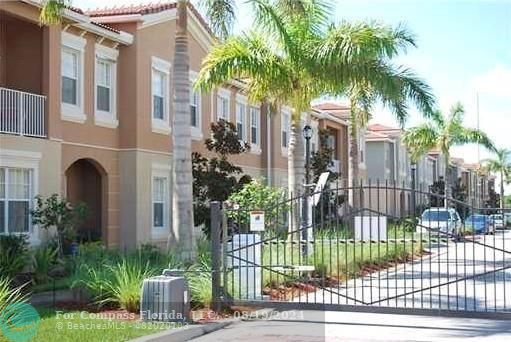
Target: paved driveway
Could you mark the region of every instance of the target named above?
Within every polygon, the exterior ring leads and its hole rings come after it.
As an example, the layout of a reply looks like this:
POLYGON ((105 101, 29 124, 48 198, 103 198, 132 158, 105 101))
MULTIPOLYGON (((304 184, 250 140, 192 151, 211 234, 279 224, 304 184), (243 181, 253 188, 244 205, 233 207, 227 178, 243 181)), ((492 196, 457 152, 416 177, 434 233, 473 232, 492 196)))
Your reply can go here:
POLYGON ((395 341, 490 341, 494 342, 511 340, 511 321, 488 320, 455 318, 361 313, 308 311, 278 312, 269 320, 242 322, 204 336, 193 341, 269 341, 276 341, 280 342, 291 341, 395 341))
POLYGON ((368 305, 399 307, 480 311, 511 311, 511 269, 495 271, 507 267, 511 267, 511 231, 499 231, 493 236, 480 235, 474 240, 466 240, 462 242, 444 242, 432 244, 426 248, 431 254, 418 260, 352 280, 338 288, 329 288, 294 299, 298 302, 368 305))

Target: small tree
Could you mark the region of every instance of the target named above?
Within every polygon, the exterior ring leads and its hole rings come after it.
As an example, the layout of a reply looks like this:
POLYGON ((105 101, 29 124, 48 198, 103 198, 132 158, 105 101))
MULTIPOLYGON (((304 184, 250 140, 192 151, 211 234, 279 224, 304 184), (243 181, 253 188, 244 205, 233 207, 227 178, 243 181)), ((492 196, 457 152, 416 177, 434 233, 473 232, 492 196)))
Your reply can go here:
MULTIPOLYGON (((328 141, 330 135, 328 129, 320 129, 318 133, 319 137, 319 147, 318 151, 314 151, 311 155, 311 168, 313 172, 314 182, 317 182, 320 176, 323 172, 329 171, 329 167, 333 165, 333 160, 332 156, 334 151, 334 149, 329 146, 328 141)), ((328 180, 334 180, 338 178, 339 174, 335 172, 331 172, 328 180)))
POLYGON ((242 188, 244 184, 249 183, 251 179, 248 175, 243 175, 243 169, 229 162, 229 156, 236 155, 246 152, 250 146, 245 142, 241 142, 237 133, 235 125, 224 120, 220 120, 211 124, 211 137, 205 141, 205 147, 215 156, 208 158, 196 152, 192 153, 193 177, 193 191, 195 207, 194 214, 194 222, 199 225, 205 224, 205 233, 209 235, 209 201, 226 201, 230 194, 242 188))
POLYGON ((79 203, 74 205, 57 194, 54 194, 45 199, 40 196, 36 196, 36 207, 31 212, 32 218, 32 222, 42 228, 48 230, 54 227, 57 233, 57 239, 59 254, 61 258, 63 255, 63 240, 73 240, 76 235, 76 226, 83 222, 88 217, 89 213, 88 209, 85 203, 79 203))
POLYGON ((287 233, 287 228, 286 223, 289 207, 289 203, 285 201, 286 197, 285 191, 281 188, 273 187, 265 185, 261 180, 253 180, 249 183, 244 185, 243 188, 233 193, 229 196, 228 201, 237 206, 238 210, 230 210, 228 216, 234 220, 240 230, 248 230, 249 216, 249 212, 253 210, 263 210, 265 213, 265 230, 278 233, 287 233))
POLYGON ((443 177, 439 177, 439 179, 432 184, 429 188, 430 194, 430 207, 443 207, 444 205, 444 200, 443 196, 445 195, 445 182, 443 177))

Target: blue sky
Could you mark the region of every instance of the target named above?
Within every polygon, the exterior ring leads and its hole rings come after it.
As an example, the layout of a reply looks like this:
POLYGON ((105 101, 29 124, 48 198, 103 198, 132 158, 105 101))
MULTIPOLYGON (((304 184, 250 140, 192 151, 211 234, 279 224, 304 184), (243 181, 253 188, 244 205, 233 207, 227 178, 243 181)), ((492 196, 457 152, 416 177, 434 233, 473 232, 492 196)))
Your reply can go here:
MULTIPOLYGON (((511 140, 507 138, 511 127, 511 0, 341 0, 336 2, 334 21, 349 20, 376 20, 391 25, 403 23, 415 34, 418 47, 410 50, 396 61, 413 69, 430 84, 438 100, 440 108, 446 112, 454 102, 460 101, 466 106, 466 125, 476 127, 476 94, 479 93, 480 121, 480 128, 486 131, 500 147, 511 148, 511 140)), ((237 1, 239 13, 236 31, 250 28, 251 8, 242 1, 237 1)), ((454 149, 455 156, 463 157, 469 162, 476 162, 478 158, 477 148, 473 146, 454 149)), ((391 114, 382 108, 376 108, 373 121, 385 124, 395 124, 391 114)), ((105 6, 106 0, 74 0, 74 4, 82 8, 105 6)), ((134 3, 146 3, 152 1, 122 0, 109 0, 109 5, 120 5, 134 3)), ((407 126, 412 126, 421 121, 420 117, 413 109, 407 126)), ((481 148, 480 158, 485 158, 489 155, 481 148)))

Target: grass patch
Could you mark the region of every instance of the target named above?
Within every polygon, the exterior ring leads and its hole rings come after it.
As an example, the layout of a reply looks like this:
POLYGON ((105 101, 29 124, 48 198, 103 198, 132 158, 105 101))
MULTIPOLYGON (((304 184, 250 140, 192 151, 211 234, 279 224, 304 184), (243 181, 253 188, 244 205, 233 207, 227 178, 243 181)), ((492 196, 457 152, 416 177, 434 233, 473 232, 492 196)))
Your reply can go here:
MULTIPOLYGON (((61 342, 92 341, 113 342, 124 341, 151 334, 161 331, 171 329, 176 326, 171 323, 159 323, 99 318, 97 314, 91 314, 87 312, 75 311, 56 311, 53 309, 37 308, 41 318, 40 324, 36 335, 32 341, 57 341, 61 342)), ((0 334, 0 342, 9 342, 6 338, 0 334)))

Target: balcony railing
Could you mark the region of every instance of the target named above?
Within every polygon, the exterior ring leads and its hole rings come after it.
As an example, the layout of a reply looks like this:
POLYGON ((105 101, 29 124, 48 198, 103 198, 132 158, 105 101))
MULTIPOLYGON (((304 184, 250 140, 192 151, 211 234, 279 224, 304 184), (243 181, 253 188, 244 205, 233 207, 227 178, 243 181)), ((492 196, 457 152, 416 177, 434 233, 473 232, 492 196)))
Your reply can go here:
POLYGON ((46 137, 45 128, 45 107, 46 97, 44 96, 0 87, 0 133, 5 133, 26 136, 39 137, 43 138, 46 137))

